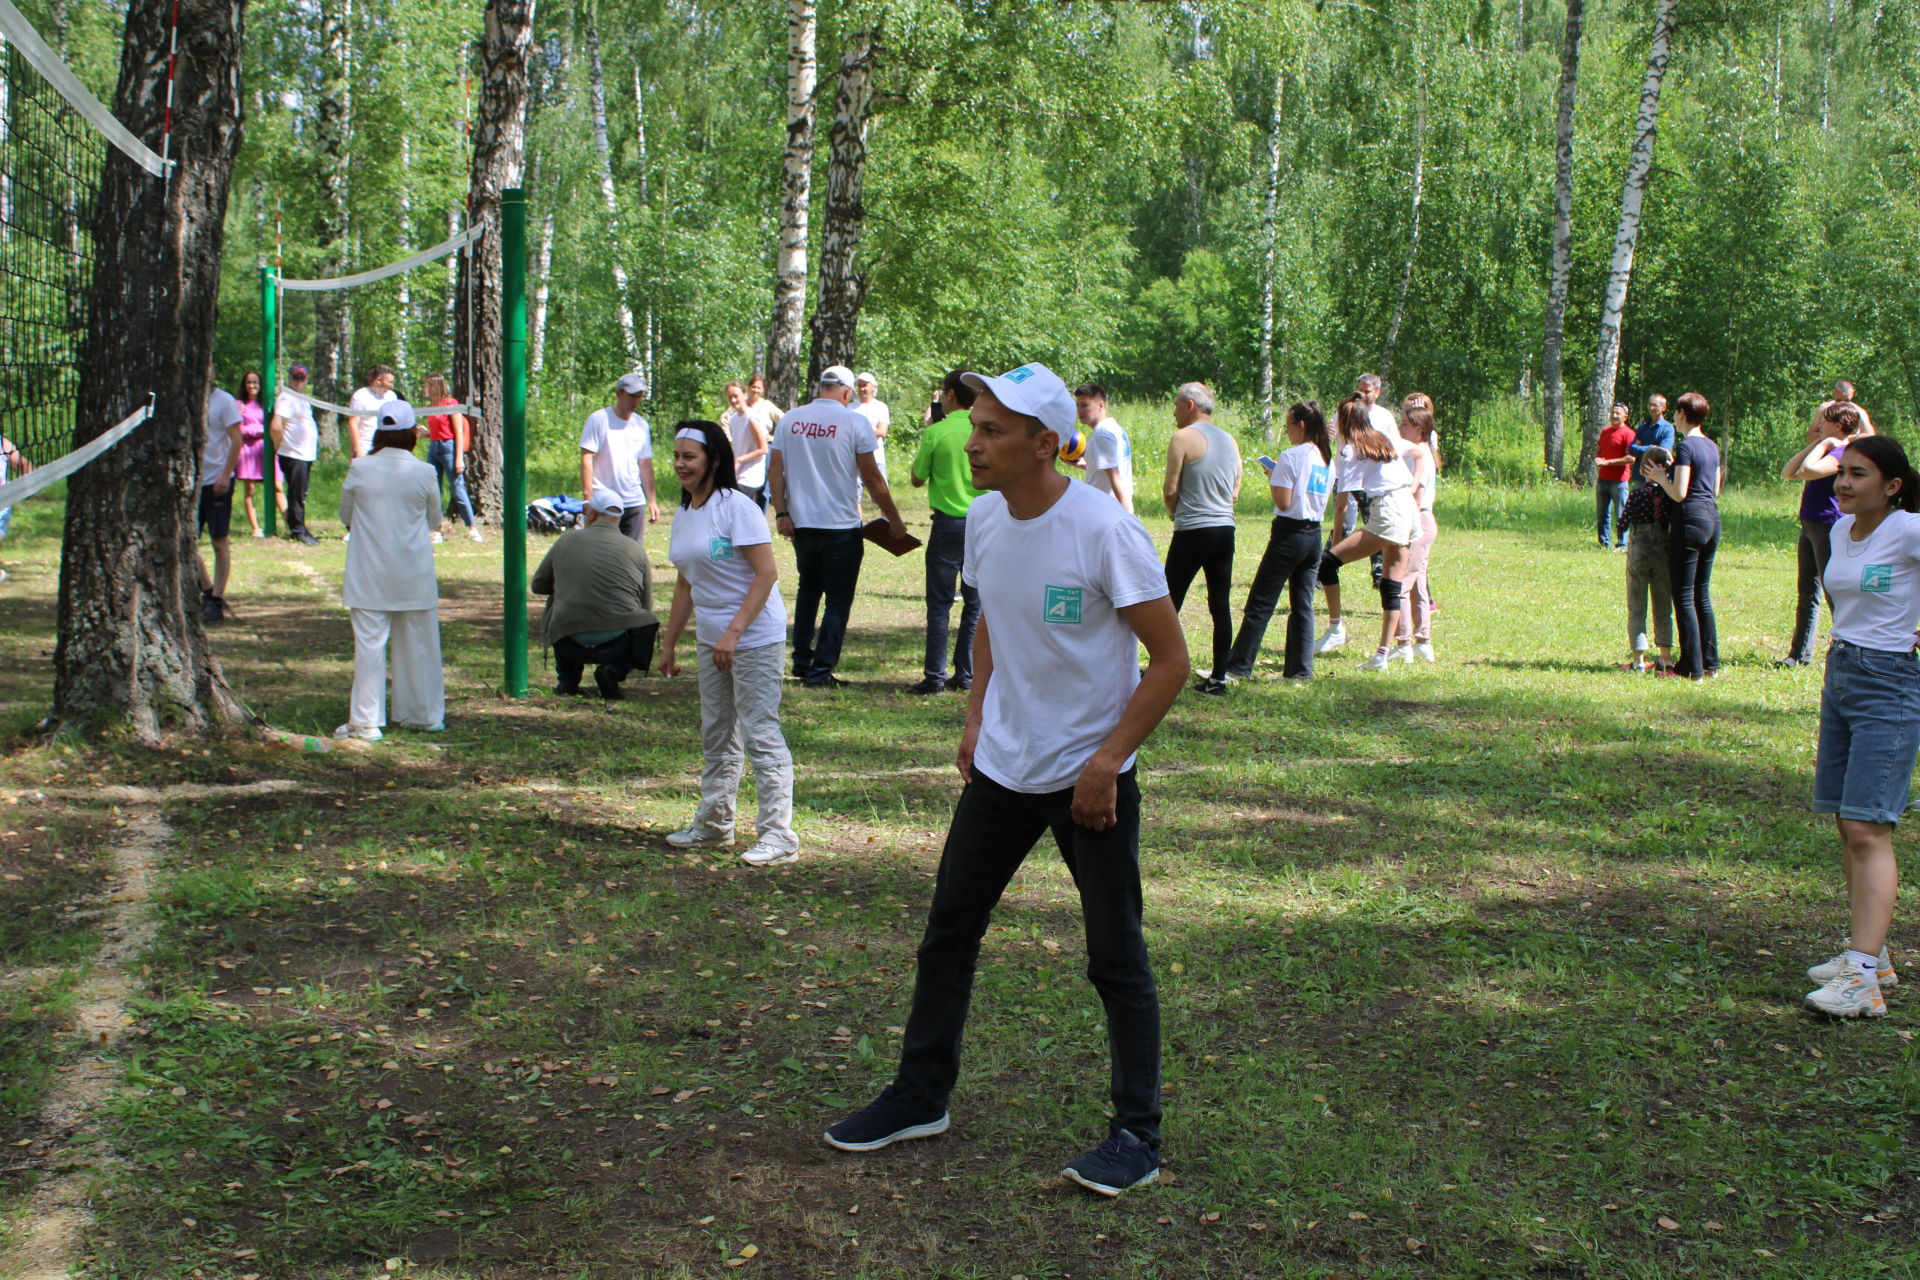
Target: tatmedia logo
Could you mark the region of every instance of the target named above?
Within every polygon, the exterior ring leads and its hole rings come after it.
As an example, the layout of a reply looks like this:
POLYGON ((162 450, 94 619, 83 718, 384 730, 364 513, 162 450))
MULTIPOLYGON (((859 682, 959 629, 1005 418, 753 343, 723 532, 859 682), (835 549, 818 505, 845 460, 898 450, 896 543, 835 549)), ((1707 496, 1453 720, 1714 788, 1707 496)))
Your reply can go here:
POLYGON ((1031 366, 1022 366, 1004 375, 1005 381, 1019 384, 1035 375, 1035 369, 1031 366))
POLYGON ((733 558, 734 552, 734 545, 730 538, 722 536, 710 537, 710 561, 723 561, 733 558))
POLYGON ((1885 564, 1869 564, 1862 567, 1860 588, 1863 592, 1876 593, 1890 593, 1892 586, 1892 566, 1885 564))
POLYGON ((1051 624, 1079 624, 1082 619, 1083 588, 1048 585, 1046 589, 1044 619, 1051 624))

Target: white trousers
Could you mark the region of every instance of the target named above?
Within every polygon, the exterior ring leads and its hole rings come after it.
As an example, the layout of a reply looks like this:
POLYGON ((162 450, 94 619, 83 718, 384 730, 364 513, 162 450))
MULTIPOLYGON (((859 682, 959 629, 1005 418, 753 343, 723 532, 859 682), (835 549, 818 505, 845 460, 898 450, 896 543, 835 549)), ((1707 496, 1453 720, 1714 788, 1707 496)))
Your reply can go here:
POLYGON ((355 644, 354 677, 350 701, 349 724, 355 728, 383 728, 387 722, 386 690, 389 642, 392 662, 392 707, 394 723, 418 727, 440 726, 444 721, 445 700, 437 606, 431 609, 396 611, 350 608, 355 644))
POLYGON ((697 670, 700 690, 703 750, 700 805, 694 825, 730 834, 735 826, 736 796, 743 766, 743 754, 751 760, 758 799, 758 838, 786 850, 797 850, 800 844, 792 828, 792 757, 783 736, 779 719, 785 646, 784 641, 736 651, 732 670, 722 672, 714 665, 711 645, 698 645, 697 670))

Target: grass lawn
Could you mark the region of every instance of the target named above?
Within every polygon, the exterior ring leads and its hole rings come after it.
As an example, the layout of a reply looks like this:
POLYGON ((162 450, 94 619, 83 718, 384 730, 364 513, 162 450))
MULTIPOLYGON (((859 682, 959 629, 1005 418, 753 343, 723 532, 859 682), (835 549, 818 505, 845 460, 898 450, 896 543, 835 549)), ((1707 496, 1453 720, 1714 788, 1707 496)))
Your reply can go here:
MULTIPOLYGON (((697 694, 689 679, 634 681, 617 705, 544 693, 552 672, 534 653, 535 697, 499 695, 499 545, 450 541, 441 550, 449 728, 443 736, 397 732, 371 752, 312 755, 242 739, 184 746, 171 756, 71 743, 12 748, 0 784, 0 1106, 9 1133, 56 1155, 0 1165, 0 1198, 16 1204, 57 1155, 66 1140, 34 1119, 62 1044, 54 1030, 91 951, 84 899, 120 819, 84 791, 98 783, 294 779, 298 791, 173 805, 158 943, 144 959, 133 1046, 102 1128, 119 1159, 98 1195, 89 1276, 1721 1277, 1919 1275, 1920 1111, 1909 996, 1880 1024, 1835 1024, 1802 1013, 1807 964, 1828 957, 1846 928, 1831 824, 1806 813, 1819 672, 1775 671, 1792 614, 1792 500, 1782 491, 1733 492, 1715 580, 1725 678, 1699 687, 1617 671, 1624 656, 1623 559, 1593 550, 1588 493, 1448 484, 1442 491, 1435 666, 1365 676, 1350 649, 1304 689, 1278 682, 1275 626, 1259 678, 1222 699, 1185 695, 1142 754, 1148 930, 1165 1008, 1166 1160, 1163 1183, 1099 1202, 1057 1177, 1104 1134, 1105 1038, 1081 943, 1074 891, 1044 844, 1011 888, 987 940, 951 1133, 865 1157, 828 1150, 819 1131, 888 1080, 910 991, 914 951, 957 779, 950 768, 963 703, 903 692, 919 676, 920 561, 869 555, 842 673, 854 688, 789 690, 784 721, 796 759, 802 862, 748 870, 726 853, 679 853, 661 837, 689 816, 697 795, 697 694)), ((324 735, 343 719, 352 643, 337 601, 344 549, 329 521, 320 548, 236 538, 235 616, 215 647, 239 695, 277 727, 324 735)), ((3 556, 14 577, 0 588, 0 730, 24 730, 45 712, 57 580, 58 502, 23 504, 3 556)), ((1238 556, 1236 607, 1266 538, 1250 498, 1238 556)), ((1205 655, 1202 593, 1187 603, 1189 639, 1205 655)), ((1359 638, 1378 604, 1350 589, 1359 638)), ((561 487, 565 459, 532 482, 536 493, 561 487)), ((665 585, 665 525, 649 543, 665 585)))

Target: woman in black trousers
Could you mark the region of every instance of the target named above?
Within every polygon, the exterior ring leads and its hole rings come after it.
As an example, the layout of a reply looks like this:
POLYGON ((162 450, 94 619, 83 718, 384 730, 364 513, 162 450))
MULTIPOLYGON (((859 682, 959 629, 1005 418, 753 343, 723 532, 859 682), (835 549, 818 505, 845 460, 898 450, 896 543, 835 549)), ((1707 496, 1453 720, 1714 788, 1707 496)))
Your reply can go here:
POLYGON ((1719 673, 1716 626, 1710 595, 1711 571, 1722 527, 1716 500, 1724 477, 1718 447, 1704 434, 1703 423, 1710 409, 1707 400, 1697 392, 1687 392, 1674 405, 1682 436, 1674 447, 1671 471, 1666 473, 1653 464, 1643 463, 1643 475, 1663 488, 1677 506, 1671 518, 1671 534, 1668 563, 1675 616, 1682 652, 1675 672, 1696 681, 1719 673))
POLYGON ((1226 667, 1228 681, 1249 678, 1283 586, 1288 589, 1290 601, 1283 675, 1289 679, 1311 680, 1313 673, 1314 609, 1318 570, 1322 550, 1321 531, 1331 483, 1331 446, 1328 425, 1318 402, 1294 403, 1287 413, 1286 430, 1292 445, 1272 466, 1269 476, 1275 513, 1267 546, 1255 576, 1226 667))

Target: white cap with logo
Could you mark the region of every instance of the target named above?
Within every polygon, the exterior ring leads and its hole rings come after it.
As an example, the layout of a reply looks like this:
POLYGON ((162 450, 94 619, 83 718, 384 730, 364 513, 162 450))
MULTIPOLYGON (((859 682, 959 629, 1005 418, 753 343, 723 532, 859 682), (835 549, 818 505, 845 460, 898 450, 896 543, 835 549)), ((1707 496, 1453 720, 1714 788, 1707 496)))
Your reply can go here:
POLYGON ((988 391, 1003 405, 1012 410, 1038 419, 1044 428, 1052 430, 1064 441, 1073 430, 1077 417, 1076 402, 1064 381, 1042 363, 1028 363, 997 377, 968 372, 961 374, 961 380, 977 391, 988 391))
POLYGON ((855 386, 854 374, 846 367, 838 364, 826 367, 817 377, 815 385, 833 385, 850 388, 855 386))

